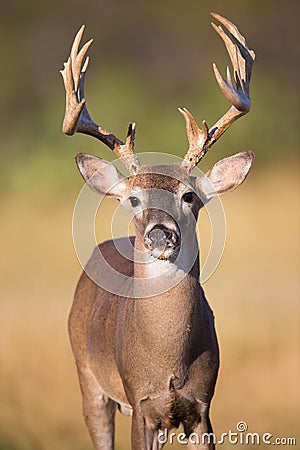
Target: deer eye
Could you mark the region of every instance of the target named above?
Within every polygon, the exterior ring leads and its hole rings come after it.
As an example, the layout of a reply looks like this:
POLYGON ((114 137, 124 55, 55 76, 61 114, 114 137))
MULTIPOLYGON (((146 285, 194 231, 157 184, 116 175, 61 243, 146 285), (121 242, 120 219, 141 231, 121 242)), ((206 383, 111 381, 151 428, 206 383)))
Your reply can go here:
POLYGON ((129 196, 129 201, 130 203, 133 208, 138 206, 140 204, 140 200, 136 197, 135 196, 131 196, 130 198, 129 196))
POLYGON ((184 194, 183 193, 182 200, 186 203, 192 203, 194 199, 194 193, 192 192, 188 192, 184 194))

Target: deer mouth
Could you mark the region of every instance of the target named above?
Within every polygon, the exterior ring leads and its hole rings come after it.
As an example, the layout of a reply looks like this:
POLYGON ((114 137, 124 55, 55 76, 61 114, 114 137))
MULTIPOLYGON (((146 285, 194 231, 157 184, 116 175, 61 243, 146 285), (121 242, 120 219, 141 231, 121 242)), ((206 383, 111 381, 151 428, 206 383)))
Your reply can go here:
POLYGON ((170 248, 162 249, 156 248, 151 250, 150 252, 153 257, 160 260, 169 260, 173 257, 177 255, 178 251, 178 245, 177 248, 170 248))
POLYGON ((144 239, 146 247, 150 250, 150 254, 155 258, 161 260, 169 260, 175 255, 177 255, 179 249, 180 243, 180 239, 176 231, 167 228, 163 226, 155 226, 147 233, 144 239))

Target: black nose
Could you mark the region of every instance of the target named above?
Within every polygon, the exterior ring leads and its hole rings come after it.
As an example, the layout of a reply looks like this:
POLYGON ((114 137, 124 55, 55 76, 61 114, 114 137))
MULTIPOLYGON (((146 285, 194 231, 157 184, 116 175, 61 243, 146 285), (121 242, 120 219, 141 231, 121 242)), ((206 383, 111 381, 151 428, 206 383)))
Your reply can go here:
POLYGON ((159 225, 154 227, 149 231, 145 237, 145 242, 147 246, 151 249, 157 248, 162 249, 169 247, 175 247, 179 242, 179 237, 176 232, 167 228, 159 225))

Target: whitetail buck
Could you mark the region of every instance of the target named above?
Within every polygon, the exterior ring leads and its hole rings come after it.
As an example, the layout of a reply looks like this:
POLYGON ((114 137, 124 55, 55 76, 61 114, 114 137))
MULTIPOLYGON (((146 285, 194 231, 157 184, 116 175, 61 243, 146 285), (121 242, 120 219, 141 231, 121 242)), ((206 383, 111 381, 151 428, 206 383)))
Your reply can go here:
POLYGON ((82 392, 84 417, 95 448, 107 450, 114 448, 114 419, 116 407, 126 414, 132 415, 131 443, 134 450, 163 448, 158 438, 159 430, 169 430, 182 424, 187 437, 195 432, 199 438, 199 444, 188 443, 188 448, 213 449, 214 443, 202 438, 212 431, 209 415, 210 403, 213 395, 219 366, 218 345, 214 325, 214 318, 199 281, 199 254, 195 227, 200 208, 214 196, 232 191, 245 180, 255 155, 250 152, 242 152, 218 161, 205 176, 193 177, 189 173, 201 160, 208 150, 234 121, 248 112, 250 108, 249 84, 255 53, 247 48, 245 39, 230 21, 216 14, 212 14, 225 28, 228 34, 219 26, 212 24, 226 45, 233 66, 234 82, 227 69, 227 80, 223 79, 215 65, 214 71, 218 84, 232 107, 210 129, 204 120, 200 129, 191 113, 185 108, 179 110, 185 119, 189 148, 181 164, 148 167, 141 165, 134 151, 135 125, 130 123, 125 143, 93 121, 86 108, 83 85, 88 61, 85 56, 92 41, 87 42, 79 52, 79 46, 84 28, 79 31, 74 41, 70 56, 62 72, 66 91, 66 112, 62 130, 69 135, 79 132, 94 136, 114 151, 128 169, 131 176, 126 178, 111 163, 87 154, 78 154, 75 160, 86 183, 95 191, 118 199, 132 211, 136 234, 135 238, 104 242, 95 249, 78 283, 69 320, 69 332, 82 392), (122 279, 123 295, 118 295, 101 288, 101 278, 108 274, 104 260, 122 279), (128 259, 117 250, 118 244, 127 248, 128 259))

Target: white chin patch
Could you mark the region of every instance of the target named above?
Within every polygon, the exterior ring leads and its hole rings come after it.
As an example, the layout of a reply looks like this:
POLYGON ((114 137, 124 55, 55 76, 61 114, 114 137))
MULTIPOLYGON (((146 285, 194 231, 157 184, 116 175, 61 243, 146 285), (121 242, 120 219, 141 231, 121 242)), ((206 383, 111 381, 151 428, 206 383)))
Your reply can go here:
POLYGON ((155 249, 151 250, 151 254, 154 258, 162 260, 166 260, 170 259, 173 254, 174 250, 170 248, 153 248, 155 249))

